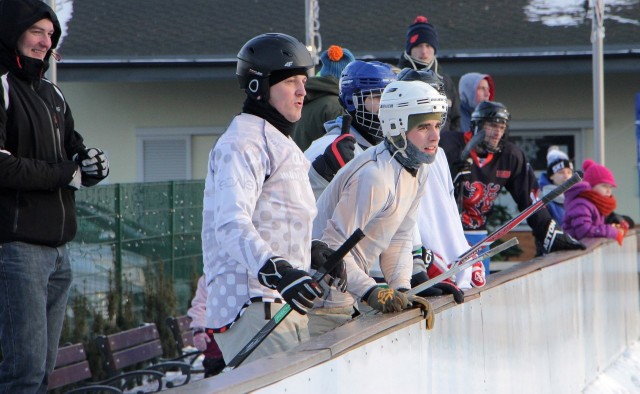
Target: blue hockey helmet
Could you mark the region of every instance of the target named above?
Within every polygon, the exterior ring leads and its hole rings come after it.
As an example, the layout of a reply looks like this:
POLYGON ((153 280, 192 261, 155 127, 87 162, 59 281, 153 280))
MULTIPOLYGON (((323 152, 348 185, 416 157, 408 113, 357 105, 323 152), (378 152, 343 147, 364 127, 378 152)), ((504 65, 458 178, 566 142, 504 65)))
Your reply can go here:
POLYGON ((342 105, 349 114, 351 114, 355 122, 354 126, 360 131, 367 133, 369 135, 363 135, 365 138, 370 137, 370 142, 377 143, 383 138, 377 113, 377 106, 375 112, 371 112, 366 108, 365 103, 368 99, 372 99, 380 97, 385 87, 390 83, 397 80, 397 76, 389 65, 378 61, 366 61, 356 60, 347 65, 341 74, 339 98, 342 105))

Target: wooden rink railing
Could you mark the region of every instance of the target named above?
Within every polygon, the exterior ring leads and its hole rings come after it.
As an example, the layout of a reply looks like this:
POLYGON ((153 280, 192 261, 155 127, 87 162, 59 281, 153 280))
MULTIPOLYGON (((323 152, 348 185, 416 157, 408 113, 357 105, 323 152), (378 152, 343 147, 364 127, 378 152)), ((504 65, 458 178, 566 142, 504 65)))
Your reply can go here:
POLYGON ((427 331, 419 311, 413 310, 395 314, 363 316, 299 346, 293 350, 245 364, 233 371, 167 391, 171 393, 239 393, 243 392, 316 393, 335 392, 339 393, 380 392, 387 390, 410 392, 467 393, 471 392, 538 393, 542 392, 571 393, 580 392, 640 337, 640 305, 638 273, 638 246, 636 231, 632 229, 620 247, 615 241, 603 239, 586 239, 587 250, 555 253, 518 264, 491 275, 485 288, 467 290, 464 304, 456 305, 451 296, 429 298, 436 309, 436 322, 433 330, 427 331))

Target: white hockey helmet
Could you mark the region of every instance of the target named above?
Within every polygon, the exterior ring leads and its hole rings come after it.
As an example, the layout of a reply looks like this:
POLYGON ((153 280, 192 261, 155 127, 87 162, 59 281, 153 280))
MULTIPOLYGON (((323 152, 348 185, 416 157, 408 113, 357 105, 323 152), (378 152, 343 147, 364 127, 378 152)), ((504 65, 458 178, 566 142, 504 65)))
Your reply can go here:
POLYGON ((448 103, 447 98, 427 83, 420 81, 395 81, 386 86, 382 94, 380 102, 380 108, 378 116, 380 120, 384 137, 390 140, 395 146, 399 136, 401 140, 406 140, 406 134, 408 130, 409 118, 412 115, 435 113, 441 113, 443 125, 447 116, 448 103))

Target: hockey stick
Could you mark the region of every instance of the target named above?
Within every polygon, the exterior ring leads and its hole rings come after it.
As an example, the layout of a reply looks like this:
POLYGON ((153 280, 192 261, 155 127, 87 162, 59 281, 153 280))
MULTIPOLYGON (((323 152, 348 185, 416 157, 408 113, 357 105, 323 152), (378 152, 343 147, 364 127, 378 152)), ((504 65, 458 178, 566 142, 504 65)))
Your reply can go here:
POLYGON ((342 116, 342 120, 341 135, 349 134, 350 132, 350 128, 352 121, 352 117, 350 114, 346 114, 342 116))
POLYGON ((466 161, 470 154, 472 149, 476 147, 479 143, 483 141, 486 135, 486 131, 483 129, 479 131, 478 131, 468 142, 463 150, 460 155, 460 161, 466 161))
MULTIPOLYGON (((477 145, 483 141, 486 135, 486 130, 482 129, 475 134, 468 142, 463 150, 460 155, 460 161, 467 161, 472 149, 476 147, 477 145)), ((459 184, 458 197, 457 195, 456 201, 458 209, 458 212, 462 212, 463 207, 462 206, 464 190, 464 182, 460 181, 459 184)), ((456 179, 464 174, 459 172, 456 176, 456 179)), ((471 163, 471 160, 468 161, 471 163)))
POLYGON ((505 235, 523 221, 541 208, 559 196, 582 179, 578 173, 574 173, 574 175, 563 183, 545 195, 540 199, 521 212, 515 217, 490 234, 481 241, 472 247, 466 252, 459 256, 450 269, 455 268, 458 264, 462 264, 483 248, 490 245, 505 235))
POLYGON ((476 263, 493 256, 519 243, 518 239, 514 237, 507 241, 481 254, 474 258, 472 258, 461 264, 455 265, 448 270, 437 276, 411 289, 407 294, 414 295, 427 289, 438 283, 450 278, 465 269, 476 263))
MULTIPOLYGON (((286 302, 275 315, 269 321, 239 352, 227 365, 222 372, 227 372, 232 370, 239 366, 265 339, 286 317, 292 310, 291 306, 286 302)), ((334 269, 335 267, 358 242, 363 239, 365 235, 360 229, 356 229, 353 233, 334 253, 330 255, 325 263, 312 277, 317 282, 321 282, 328 272, 334 269)))

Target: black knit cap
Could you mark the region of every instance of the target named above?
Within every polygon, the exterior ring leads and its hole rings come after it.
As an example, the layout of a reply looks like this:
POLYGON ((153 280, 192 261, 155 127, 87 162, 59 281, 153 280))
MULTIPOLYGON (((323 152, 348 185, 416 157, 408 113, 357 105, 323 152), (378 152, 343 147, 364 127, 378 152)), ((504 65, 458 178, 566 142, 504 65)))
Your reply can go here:
POLYGON ((439 45, 438 34, 434 26, 428 22, 427 18, 423 16, 417 16, 412 25, 409 26, 406 39, 406 53, 409 55, 413 47, 422 43, 426 43, 434 48, 434 53, 438 53, 439 45))

